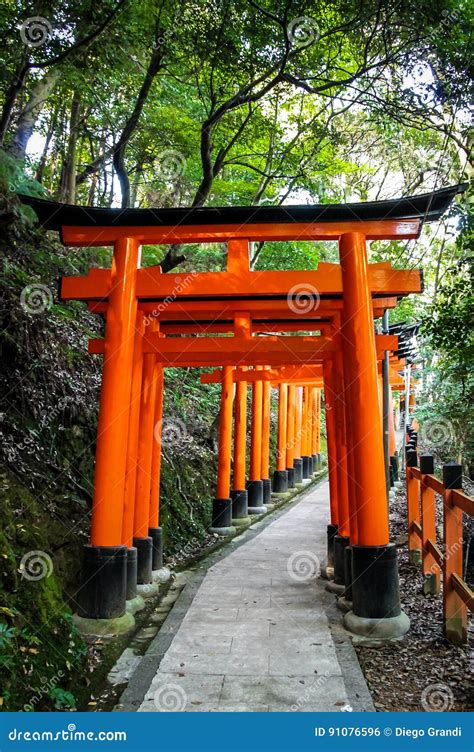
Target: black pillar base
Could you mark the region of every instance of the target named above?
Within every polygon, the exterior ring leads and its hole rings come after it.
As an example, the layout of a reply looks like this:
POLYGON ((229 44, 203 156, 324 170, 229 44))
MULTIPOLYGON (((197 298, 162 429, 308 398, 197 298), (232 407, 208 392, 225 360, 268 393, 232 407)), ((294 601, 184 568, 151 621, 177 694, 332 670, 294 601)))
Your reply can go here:
POLYGON ((352 601, 352 547, 349 545, 344 548, 344 556, 345 578, 345 591, 344 596, 347 601, 352 601))
POLYGON ((298 458, 294 460, 294 478, 295 484, 302 483, 303 477, 303 462, 302 458, 298 458))
POLYGON ((272 486, 271 481, 270 479, 264 479, 262 480, 263 488, 263 504, 266 505, 271 503, 272 486))
POLYGON ((273 489, 274 493, 286 493, 288 490, 288 472, 285 470, 275 470, 273 478, 273 489))
POLYGON ((288 485, 288 489, 295 488, 295 478, 294 467, 290 467, 292 468, 287 468, 287 473, 288 485))
POLYGON ((142 538, 133 538, 133 544, 137 549, 137 582, 139 585, 144 584, 148 584, 152 582, 152 569, 153 557, 152 538, 147 536, 142 538))
POLYGON ((309 479, 310 477, 310 471, 309 456, 305 455, 307 456, 302 456, 301 461, 302 459, 302 478, 305 479, 309 479))
POLYGON ((337 525, 332 524, 328 524, 327 529, 327 567, 334 568, 334 538, 338 533, 338 529, 337 525))
POLYGON ((311 455, 310 454, 308 458, 309 466, 309 476, 310 478, 313 476, 314 472, 314 465, 313 456, 311 455))
POLYGON ((82 572, 82 585, 77 594, 78 612, 79 617, 95 619, 110 619, 120 617, 125 614, 127 591, 127 546, 108 547, 85 545, 82 572))
POLYGON ((337 585, 346 585, 346 581, 345 576, 346 576, 345 565, 345 549, 349 544, 349 537, 345 536, 335 535, 333 540, 334 552, 334 583, 337 585))
POLYGON ((226 499, 215 499, 213 502, 212 520, 211 527, 214 528, 227 528, 232 526, 232 500, 228 498, 226 499))
POLYGON ((161 526, 156 528, 150 528, 148 532, 150 537, 152 538, 152 568, 154 572, 163 568, 163 549, 162 530, 161 526))
POLYGON ((127 600, 133 600, 137 594, 137 550, 134 546, 127 550, 127 591, 126 596, 127 600))
POLYGON ((248 517, 248 495, 246 490, 231 490, 232 510, 232 520, 246 518, 248 517))
POLYGON ((249 509, 253 509, 265 506, 263 505, 263 480, 252 480, 247 482, 248 504, 249 509))
POLYGON ((312 455, 313 465, 313 473, 314 473, 318 472, 319 468, 319 456, 318 454, 314 454, 312 455))
POLYGON ((385 546, 352 546, 352 590, 353 612, 356 616, 369 619, 385 619, 399 616, 401 612, 396 548, 394 544, 389 544, 385 546))
POLYGON ((399 481, 399 473, 398 456, 394 455, 390 457, 390 466, 392 470, 394 483, 399 481))

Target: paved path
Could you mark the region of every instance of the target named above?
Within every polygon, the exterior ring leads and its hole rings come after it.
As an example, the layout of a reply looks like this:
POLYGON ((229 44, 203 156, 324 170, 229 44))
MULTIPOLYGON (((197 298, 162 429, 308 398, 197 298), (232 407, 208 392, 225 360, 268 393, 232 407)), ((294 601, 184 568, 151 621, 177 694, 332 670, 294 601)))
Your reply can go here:
MULTIPOLYGON (((170 632, 169 648, 161 654, 156 647, 148 657, 148 675, 155 659, 156 671, 140 705, 133 703, 141 712, 184 711, 313 711, 374 710, 348 635, 340 625, 341 616, 334 605, 334 597, 325 591, 324 582, 315 575, 318 560, 324 561, 328 497, 327 481, 308 491, 287 510, 259 523, 259 532, 248 531, 243 542, 235 539, 218 561, 209 567, 195 589, 194 597, 185 610, 184 619, 179 614, 179 598, 170 616, 178 608, 179 621, 170 632)), ((133 686, 140 687, 136 679, 125 693, 125 709, 129 709, 133 686)))

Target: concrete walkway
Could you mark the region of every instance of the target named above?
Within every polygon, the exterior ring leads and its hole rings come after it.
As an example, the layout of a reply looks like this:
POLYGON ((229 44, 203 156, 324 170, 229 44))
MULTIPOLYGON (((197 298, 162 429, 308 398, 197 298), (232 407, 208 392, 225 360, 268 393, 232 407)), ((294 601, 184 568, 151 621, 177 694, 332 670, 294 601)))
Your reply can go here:
POLYGON ((178 619, 169 631, 169 646, 164 653, 152 645, 147 656, 148 676, 155 660, 156 672, 145 690, 139 676, 133 678, 122 700, 121 709, 145 712, 314 711, 373 710, 372 703, 349 638, 341 625, 341 614, 334 606, 334 596, 324 590, 324 580, 318 579, 319 563, 324 560, 326 527, 328 516, 328 485, 325 481, 305 492, 289 509, 260 522, 257 530, 248 530, 242 543, 237 538, 201 576, 193 597, 182 618, 179 598, 170 615, 177 609, 178 619))

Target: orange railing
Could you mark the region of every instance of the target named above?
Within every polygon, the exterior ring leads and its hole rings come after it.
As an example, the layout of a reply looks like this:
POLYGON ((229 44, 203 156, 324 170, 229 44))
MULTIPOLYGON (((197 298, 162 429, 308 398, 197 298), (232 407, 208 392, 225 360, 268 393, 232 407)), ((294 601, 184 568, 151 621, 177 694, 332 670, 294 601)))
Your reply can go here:
POLYGON ((426 454, 418 456, 415 445, 411 442, 406 451, 406 479, 408 522, 408 546, 411 563, 421 564, 424 577, 423 590, 425 594, 439 594, 442 579, 443 601, 443 628, 446 638, 455 645, 463 645, 467 640, 467 611, 474 611, 474 594, 463 578, 463 513, 474 517, 474 499, 462 491, 462 466, 451 462, 443 466, 443 482, 435 477, 433 456, 426 454), (436 531, 436 495, 441 495, 443 503, 443 523, 442 544, 438 546, 436 531))

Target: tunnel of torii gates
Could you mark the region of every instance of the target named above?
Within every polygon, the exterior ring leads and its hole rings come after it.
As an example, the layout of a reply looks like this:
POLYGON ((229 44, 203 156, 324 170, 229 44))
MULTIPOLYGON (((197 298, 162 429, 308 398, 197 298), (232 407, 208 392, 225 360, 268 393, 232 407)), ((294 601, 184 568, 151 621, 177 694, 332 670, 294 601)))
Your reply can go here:
MULTIPOLYGON (((380 384, 383 358, 388 358, 391 388, 405 387, 399 373, 405 364, 395 335, 376 335, 374 322, 406 295, 423 291, 421 271, 393 269, 389 262, 368 264, 366 241, 418 239, 424 221, 439 220, 463 185, 393 201, 336 205, 178 209, 107 209, 73 206, 22 197, 34 209, 43 228, 60 231, 63 244, 70 247, 113 246, 111 269, 91 269, 86 276, 62 278, 61 299, 85 301, 92 311, 105 315, 105 337, 90 342, 89 352, 103 355, 90 545, 85 546, 82 584, 78 596, 78 616, 84 620, 125 618, 129 602, 160 575, 163 563, 159 497, 164 375, 166 367, 218 368, 201 376, 202 383, 221 382, 217 485, 211 529, 226 535, 253 514, 264 513, 272 488, 269 475, 270 389, 277 386, 279 397, 277 458, 272 490, 280 494, 311 475, 320 460, 320 415, 323 402, 326 416, 330 510, 326 575, 333 578, 333 591, 343 593, 352 607, 343 619, 351 632, 393 636, 405 634, 410 624, 400 605, 396 551, 389 539, 386 449, 384 454, 380 384), (314 271, 250 271, 249 242, 266 241, 338 241, 340 264, 320 263, 314 271), (140 268, 141 245, 228 242, 227 269, 219 272, 162 273, 160 266, 140 268), (246 474, 247 388, 252 388, 250 466, 246 474)), ((392 464, 396 446, 392 430, 390 452, 392 464)))

